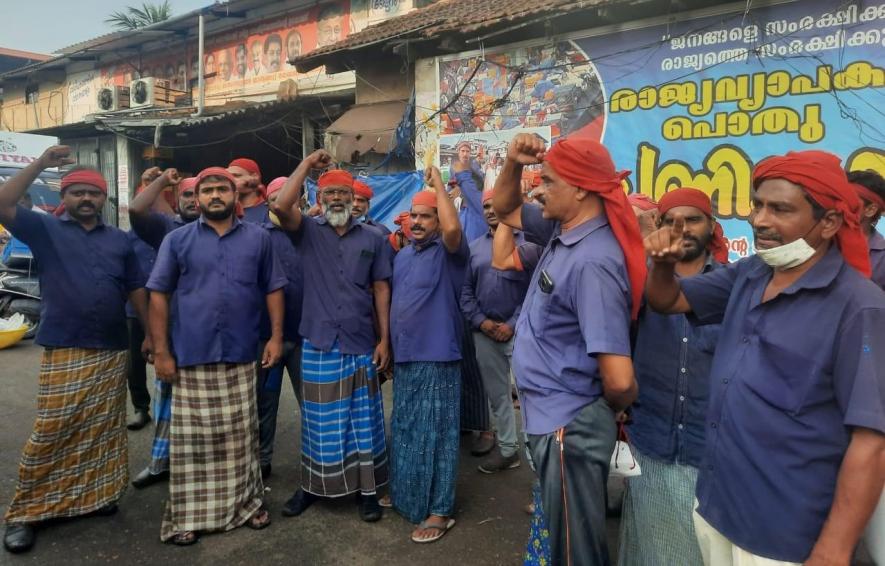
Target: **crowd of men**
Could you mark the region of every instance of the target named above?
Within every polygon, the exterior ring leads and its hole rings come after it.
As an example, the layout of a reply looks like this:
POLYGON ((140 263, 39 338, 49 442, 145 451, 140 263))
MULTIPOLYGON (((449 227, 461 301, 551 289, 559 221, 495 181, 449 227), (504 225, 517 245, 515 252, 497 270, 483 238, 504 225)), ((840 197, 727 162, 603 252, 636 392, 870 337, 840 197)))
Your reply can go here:
POLYGON ((243 158, 183 179, 175 169, 149 170, 129 209, 132 232, 125 233, 100 221, 108 187, 99 172, 75 166, 61 178, 63 208, 54 215, 37 214, 18 203, 41 170, 73 164, 68 147, 56 146, 0 187, 0 222, 34 251, 44 303, 37 341, 42 347, 36 425, 23 451, 15 495, 6 513, 5 549, 20 553, 34 546, 36 528, 48 519, 114 513, 129 479, 125 411, 127 374, 138 429, 152 420, 142 356, 153 366, 158 381, 153 410, 156 423, 150 463, 132 482, 138 489, 169 479, 160 538, 174 545, 191 545, 205 533, 270 525, 263 481, 270 475, 280 392, 287 372, 298 402, 301 425, 301 483, 281 511, 290 518, 329 498, 353 496, 363 521, 377 522, 388 507, 415 525, 409 538, 417 544, 434 543, 454 527, 460 437, 468 388, 479 387, 497 430, 496 445, 478 466, 481 473, 499 473, 521 465, 520 439, 537 477, 535 516, 549 535, 525 556, 547 564, 609 564, 606 536, 606 482, 617 438, 629 438, 642 474, 627 481, 617 562, 624 565, 849 564, 863 534, 875 559, 883 561, 885 457, 885 244, 875 226, 885 208, 885 181, 873 171, 845 173, 838 157, 822 151, 791 152, 760 161, 753 174, 752 226, 757 254, 732 263, 708 194, 689 186, 668 191, 659 202, 623 192, 624 177, 600 142, 566 137, 549 148, 537 136, 515 136, 490 188, 484 189, 483 173, 460 146, 448 188, 434 166, 392 232, 369 217, 373 190, 318 149, 290 174, 264 185, 258 163, 243 158), (380 384, 386 375, 393 379, 393 415, 386 425, 380 384), (307 179, 317 178, 317 203, 310 209, 303 196, 307 179), (515 379, 524 436, 519 433, 510 388, 515 379), (478 365, 482 387, 469 379, 464 358, 478 365))

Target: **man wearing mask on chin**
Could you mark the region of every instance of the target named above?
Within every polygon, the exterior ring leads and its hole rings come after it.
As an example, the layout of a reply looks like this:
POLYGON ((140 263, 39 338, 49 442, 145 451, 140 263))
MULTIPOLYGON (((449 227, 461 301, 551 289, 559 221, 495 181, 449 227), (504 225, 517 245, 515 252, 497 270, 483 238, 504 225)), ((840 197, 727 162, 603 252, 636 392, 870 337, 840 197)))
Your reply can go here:
POLYGON ((861 205, 835 155, 820 151, 802 151, 765 159, 754 170, 753 210, 750 217, 757 249, 756 255, 711 272, 683 279, 675 277, 675 266, 682 256, 684 220, 679 218, 644 239, 652 264, 646 290, 649 306, 663 313, 690 313, 697 324, 722 324, 719 349, 713 362, 704 459, 699 473, 694 521, 704 563, 722 565, 749 563, 762 556, 771 564, 849 564, 855 546, 879 498, 885 478, 885 402, 881 385, 885 379, 885 297, 870 279, 870 263, 859 219, 861 205))

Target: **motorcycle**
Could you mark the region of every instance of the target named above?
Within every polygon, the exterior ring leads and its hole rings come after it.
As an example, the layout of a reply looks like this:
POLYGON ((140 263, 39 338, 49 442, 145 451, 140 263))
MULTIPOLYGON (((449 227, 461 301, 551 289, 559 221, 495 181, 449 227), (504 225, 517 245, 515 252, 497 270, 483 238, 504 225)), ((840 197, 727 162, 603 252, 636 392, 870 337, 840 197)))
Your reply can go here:
POLYGON ((24 336, 25 340, 32 338, 37 334, 40 322, 40 312, 41 306, 39 281, 33 256, 28 248, 22 244, 21 247, 15 246, 15 239, 7 245, 4 253, 0 265, 0 317, 7 318, 17 313, 21 313, 24 317, 28 329, 24 336))

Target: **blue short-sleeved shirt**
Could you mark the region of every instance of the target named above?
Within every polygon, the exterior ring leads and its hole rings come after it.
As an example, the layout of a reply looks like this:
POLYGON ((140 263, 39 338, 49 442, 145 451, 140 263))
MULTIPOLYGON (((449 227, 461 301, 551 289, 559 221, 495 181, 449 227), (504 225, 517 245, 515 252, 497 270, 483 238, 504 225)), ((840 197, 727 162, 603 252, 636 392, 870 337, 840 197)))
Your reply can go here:
POLYGON ((872 271, 872 279, 880 288, 885 289, 885 238, 874 229, 868 241, 869 246, 872 271))
POLYGON ((449 253, 438 235, 421 244, 412 243, 397 254, 394 261, 393 288, 391 307, 391 333, 394 358, 397 363, 426 361, 431 362, 445 362, 461 360, 461 341, 463 337, 463 323, 458 301, 463 284, 470 251, 463 233, 458 250, 449 253))
POLYGON ((255 360, 259 337, 260 315, 266 304, 266 295, 285 287, 287 280, 275 256, 268 231, 260 226, 235 219, 230 230, 221 237, 202 218, 169 233, 162 243, 148 286, 148 290, 170 294, 175 293, 176 301, 171 316, 177 321, 172 330, 172 340, 178 366, 183 367, 215 363, 245 363, 255 360))
POLYGON ((456 173, 454 177, 460 186, 462 197, 467 205, 458 212, 464 234, 468 242, 475 240, 488 231, 488 225, 484 217, 482 201, 482 175, 477 171, 470 169, 456 173))
POLYGON ((162 241, 168 233, 186 224, 186 222, 179 216, 170 216, 152 211, 142 216, 130 215, 130 221, 132 228, 132 232, 140 239, 156 250, 159 250, 162 241))
POLYGON ((602 395, 602 385, 596 358, 597 353, 630 356, 630 288, 622 251, 604 215, 600 215, 564 233, 560 233, 559 223, 543 219, 539 207, 525 204, 522 208, 522 225, 526 240, 546 247, 531 280, 516 330, 512 361, 517 384, 520 391, 525 431, 530 434, 548 434, 568 424, 581 409, 602 395), (542 276, 546 273, 552 284, 552 289, 542 290, 542 276))
MULTIPOLYGON (((150 275, 156 258, 156 249, 149 245, 140 238, 137 235, 132 229, 126 233, 138 260, 139 267, 145 280, 150 275)), ((128 318, 137 318, 137 313, 129 300, 126 304, 126 314, 128 318)))
MULTIPOLYGON (((688 317, 682 314, 670 315, 660 314, 646 307, 640 313, 633 360, 640 395, 631 410, 630 439, 642 455, 666 462, 699 467, 703 456, 712 361, 720 331, 720 325, 697 326, 690 323, 688 317)), ((723 267, 709 256, 703 272, 723 267)))
POLYGON ((376 229, 384 236, 390 235, 391 231, 384 224, 376 222, 375 220, 369 217, 364 217, 362 221, 361 221, 364 225, 372 227, 376 229))
POLYGON ((35 342, 45 347, 74 347, 94 349, 124 350, 128 348, 125 304, 131 292, 144 286, 144 278, 130 240, 125 232, 101 222, 88 232, 66 212, 59 217, 36 213, 18 205, 15 220, 6 227, 14 236, 29 246, 36 260, 41 292, 41 323, 35 342))
POLYGON ((262 224, 269 220, 269 206, 267 202, 262 202, 254 206, 246 208, 244 208, 244 215, 242 220, 256 224, 262 224))
MULTIPOLYGON (((461 294, 461 309, 473 328, 477 330, 485 319, 506 323, 514 330, 532 273, 532 269, 514 270, 500 270, 492 268, 492 253, 493 235, 487 233, 470 243, 470 258, 466 276, 461 294)), ((518 232, 515 236, 515 242, 518 246, 524 243, 524 237, 518 232)))
MULTIPOLYGON (((301 320, 304 280, 303 267, 301 259, 291 240, 282 229, 267 220, 262 226, 269 232, 273 249, 287 280, 287 284, 284 289, 285 301, 285 315, 283 329, 283 341, 300 343, 299 327, 301 320)), ((266 307, 262 310, 261 333, 261 339, 265 341, 271 337, 271 327, 268 313, 266 307)))
POLYGON ((881 290, 846 264, 835 245, 793 285, 763 304, 762 295, 772 276, 772 269, 754 256, 708 273, 682 280, 682 289, 699 323, 723 323, 712 369, 705 452, 697 487, 700 514, 733 543, 757 555, 781 561, 803 562, 809 555, 831 508, 839 469, 850 440, 851 427, 863 427, 885 433, 885 297, 881 290))
POLYGON ((289 234, 303 260, 304 270, 304 296, 300 335, 322 350, 330 350, 337 339, 342 354, 363 355, 373 350, 377 341, 374 322, 373 282, 390 279, 392 272, 391 250, 385 239, 375 229, 350 221, 346 232, 341 237, 325 219, 304 216, 297 232, 289 234))

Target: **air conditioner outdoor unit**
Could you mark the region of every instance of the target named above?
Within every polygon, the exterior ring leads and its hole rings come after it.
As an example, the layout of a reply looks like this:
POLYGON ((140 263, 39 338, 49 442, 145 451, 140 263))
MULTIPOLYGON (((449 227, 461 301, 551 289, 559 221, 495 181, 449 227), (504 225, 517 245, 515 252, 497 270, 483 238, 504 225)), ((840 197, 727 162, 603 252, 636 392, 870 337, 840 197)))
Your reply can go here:
POLYGON ((130 106, 130 91, 129 87, 117 86, 102 87, 98 92, 97 100, 98 108, 102 111, 114 111, 122 109, 128 109, 130 106))
POLYGON ((156 106, 165 107, 174 105, 175 97, 182 93, 171 88, 171 81, 152 77, 146 77, 131 81, 130 86, 130 107, 134 108, 156 106))

